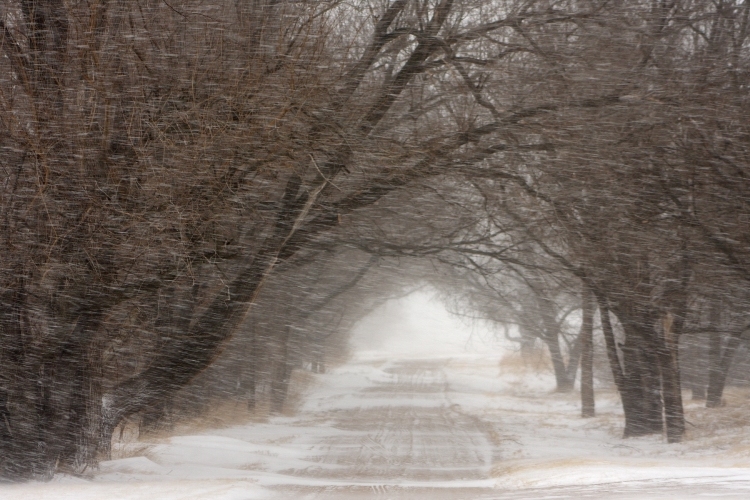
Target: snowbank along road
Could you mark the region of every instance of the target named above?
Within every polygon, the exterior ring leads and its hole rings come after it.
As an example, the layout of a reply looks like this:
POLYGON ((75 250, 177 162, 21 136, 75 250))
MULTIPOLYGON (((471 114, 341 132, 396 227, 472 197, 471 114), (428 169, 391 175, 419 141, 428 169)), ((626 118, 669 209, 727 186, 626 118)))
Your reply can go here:
POLYGON ((551 394, 554 383, 547 375, 511 374, 498 369, 497 359, 478 356, 448 359, 354 362, 317 377, 296 415, 222 428, 130 443, 121 458, 104 462, 88 479, 59 476, 50 483, 0 487, 0 499, 17 500, 43 499, 188 500, 314 499, 389 499, 432 500, 493 499, 750 498, 750 439, 747 426, 723 436, 720 432, 706 439, 689 439, 681 445, 667 445, 661 436, 624 440, 620 437, 621 413, 616 398, 603 392, 599 394, 597 418, 580 420, 576 394, 551 394))

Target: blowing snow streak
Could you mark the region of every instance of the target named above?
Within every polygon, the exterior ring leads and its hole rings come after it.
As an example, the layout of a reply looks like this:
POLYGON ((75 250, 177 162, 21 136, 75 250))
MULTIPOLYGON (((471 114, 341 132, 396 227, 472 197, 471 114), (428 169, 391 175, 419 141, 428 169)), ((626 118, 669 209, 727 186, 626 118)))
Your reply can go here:
POLYGON ((113 1, 5 0, 0 3, 0 483, 18 483, 1 494, 96 494, 110 477, 158 482, 159 492, 117 491, 118 496, 200 496, 305 495, 502 495, 505 490, 549 487, 552 495, 581 495, 608 480, 668 489, 667 478, 707 494, 722 493, 745 472, 750 388, 750 0, 159 0, 113 1), (664 462, 669 454, 689 462, 698 450, 717 462, 707 470, 664 462), (469 334, 450 314, 484 325, 469 334), (446 307, 428 306, 432 295, 446 307))

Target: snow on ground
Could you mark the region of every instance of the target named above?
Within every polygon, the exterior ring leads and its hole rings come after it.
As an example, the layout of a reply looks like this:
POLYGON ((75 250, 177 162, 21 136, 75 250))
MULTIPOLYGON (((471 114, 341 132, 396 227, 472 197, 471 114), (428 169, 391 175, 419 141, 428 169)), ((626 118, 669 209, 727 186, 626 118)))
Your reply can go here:
MULTIPOLYGON (((750 440, 748 424, 737 411, 743 403, 742 394, 736 394, 728 407, 714 411, 714 418, 696 404, 688 403, 688 419, 695 418, 695 425, 684 444, 668 445, 661 436, 622 440, 622 414, 613 392, 599 389, 596 418, 580 419, 577 394, 553 394, 553 377, 526 372, 515 364, 505 371, 496 358, 473 354, 441 360, 354 362, 319 377, 296 417, 274 417, 265 421, 132 444, 132 456, 104 462, 88 479, 59 476, 52 483, 1 487, 0 499, 178 499, 347 498, 344 494, 325 496, 321 491, 366 488, 350 498, 368 498, 394 487, 413 492, 400 497, 391 489, 392 498, 423 498, 414 492, 426 488, 447 492, 445 498, 505 498, 541 498, 553 493, 559 499, 597 493, 595 497, 662 498, 708 495, 740 498, 750 494, 750 440), (456 467, 437 461, 423 446, 433 442, 439 447, 441 427, 424 427, 429 420, 447 419, 460 432, 451 435, 459 447, 475 446, 477 455, 456 467), (412 444, 422 438, 422 449, 404 449, 398 429, 390 429, 391 437, 382 436, 390 418, 398 418, 399 426, 415 425, 408 433, 412 444), (445 468, 445 475, 434 469, 422 477, 416 471, 425 464, 445 468), (355 462, 363 457, 378 471, 367 473, 355 462), (399 477, 388 476, 401 469, 408 471, 399 477), (414 454, 404 461, 404 453, 414 454)), ((439 455, 453 452, 442 447, 439 455)))
POLYGON ((496 440, 501 443, 502 457, 494 464, 493 475, 497 489, 520 489, 594 485, 647 481, 669 483, 684 494, 690 494, 691 485, 720 484, 740 488, 750 496, 750 415, 747 394, 736 393, 729 397, 730 407, 709 411, 686 397, 687 417, 694 427, 689 429, 684 444, 667 444, 663 436, 622 439, 622 411, 616 394, 610 389, 599 388, 597 396, 597 418, 580 419, 579 393, 555 394, 553 377, 515 369, 498 377, 490 376, 498 370, 496 361, 476 358, 471 360, 452 361, 446 369, 453 389, 452 398, 463 410, 481 419, 494 429, 496 440))
POLYGON ((687 400, 686 409, 690 427, 684 444, 668 445, 662 436, 622 439, 622 412, 617 397, 610 388, 597 387, 597 417, 581 420, 578 393, 554 394, 554 379, 542 362, 527 363, 494 347, 466 341, 477 332, 458 332, 463 326, 430 309, 428 296, 413 298, 407 307, 387 305, 354 333, 359 355, 351 362, 315 379, 295 416, 274 417, 216 429, 184 429, 172 436, 148 437, 118 447, 118 458, 104 462, 84 478, 59 475, 51 483, 0 486, 0 500, 74 499, 153 500, 343 499, 374 498, 408 499, 653 498, 750 498, 750 393, 733 389, 727 393, 727 407, 709 410, 687 400), (402 315, 420 309, 438 322, 427 324, 434 337, 418 336, 415 320, 402 315), (389 335, 368 339, 375 331, 391 328, 389 335), (399 323, 414 331, 397 330, 399 323))

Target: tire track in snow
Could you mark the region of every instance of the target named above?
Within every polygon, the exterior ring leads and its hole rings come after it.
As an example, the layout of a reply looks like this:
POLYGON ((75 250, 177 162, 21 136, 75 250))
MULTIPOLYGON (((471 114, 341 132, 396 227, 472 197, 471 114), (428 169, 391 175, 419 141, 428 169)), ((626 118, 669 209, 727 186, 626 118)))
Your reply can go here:
MULTIPOLYGON (((320 489, 309 498, 327 498, 335 492, 353 494, 357 491, 365 496, 402 498, 398 492, 410 491, 405 498, 413 498, 417 491, 432 491, 427 497, 433 497, 440 488, 424 488, 425 484, 475 481, 489 478, 495 447, 485 428, 477 418, 457 411, 448 396, 449 385, 443 368, 445 361, 413 361, 396 363, 386 371, 394 375, 393 381, 362 389, 353 396, 362 401, 362 406, 348 404, 348 408, 332 408, 322 416, 335 427, 348 431, 346 435, 329 437, 313 447, 309 460, 322 465, 297 472, 296 475, 349 483, 348 487, 320 489), (373 398, 393 403, 374 407, 367 403, 373 398)), ((446 488, 456 494, 458 489, 446 488)), ((457 495, 448 498, 463 498, 457 495)))

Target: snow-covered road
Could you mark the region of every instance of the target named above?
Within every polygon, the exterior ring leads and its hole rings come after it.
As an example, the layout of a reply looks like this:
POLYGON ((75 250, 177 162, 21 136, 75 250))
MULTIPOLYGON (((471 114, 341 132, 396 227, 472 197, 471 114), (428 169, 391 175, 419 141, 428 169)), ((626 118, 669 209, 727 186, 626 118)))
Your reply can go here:
POLYGON ((549 376, 499 371, 496 357, 473 357, 392 361, 360 360, 318 377, 297 415, 131 444, 126 457, 102 463, 100 469, 87 479, 61 476, 50 483, 0 487, 0 499, 145 499, 246 500, 259 498, 282 499, 391 499, 684 498, 750 498, 750 440, 747 423, 735 422, 733 428, 713 431, 709 435, 691 434, 683 445, 667 445, 660 436, 626 440, 619 438, 621 414, 613 394, 599 391, 597 418, 580 420, 576 395, 552 394, 549 376))
POLYGON ((729 466, 717 466, 715 457, 698 458, 702 451, 688 444, 677 450, 657 436, 625 441, 618 436, 619 406, 612 397, 601 399, 599 418, 581 421, 575 395, 550 394, 549 377, 498 377, 496 360, 479 357, 466 359, 411 360, 351 365, 329 376, 329 385, 320 388, 304 407, 305 413, 318 415, 335 428, 346 430, 350 434, 325 438, 311 449, 316 460, 339 467, 335 470, 312 467, 294 474, 323 480, 324 485, 290 484, 274 487, 280 498, 332 499, 465 499, 692 498, 697 497, 750 498, 750 468, 738 467, 736 461, 729 466))
POLYGON ((298 484, 276 488, 281 494, 295 492, 302 498, 475 498, 493 493, 492 468, 499 448, 493 444, 492 437, 481 420, 463 412, 450 399, 450 388, 444 368, 446 360, 423 360, 390 363, 371 384, 345 395, 339 406, 324 410, 325 406, 337 398, 332 394, 306 405, 307 409, 346 434, 326 437, 310 449, 310 460, 321 465, 297 471, 296 476, 314 478, 326 484, 319 486, 298 484))

